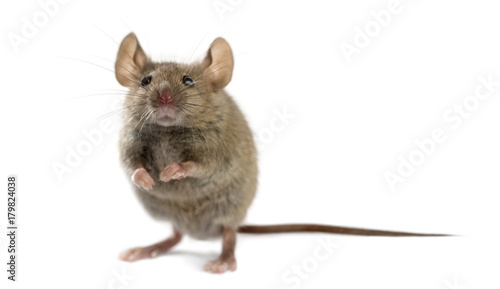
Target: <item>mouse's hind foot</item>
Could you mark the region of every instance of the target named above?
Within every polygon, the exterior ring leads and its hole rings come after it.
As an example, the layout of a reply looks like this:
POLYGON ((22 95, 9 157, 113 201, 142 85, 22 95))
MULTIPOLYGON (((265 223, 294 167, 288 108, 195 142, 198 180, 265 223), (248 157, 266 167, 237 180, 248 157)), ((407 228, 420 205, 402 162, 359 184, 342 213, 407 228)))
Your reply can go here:
POLYGON ((236 260, 234 256, 234 253, 236 241, 236 230, 233 228, 223 228, 222 237, 223 246, 221 255, 215 260, 209 262, 203 267, 204 271, 215 273, 224 273, 227 271, 235 271, 237 266, 236 265, 236 260))
POLYGON ((126 250, 119 255, 119 258, 124 261, 132 262, 144 259, 154 258, 164 254, 181 241, 182 237, 181 233, 174 229, 174 235, 171 237, 161 242, 145 247, 138 247, 126 250))
POLYGON ((216 273, 223 273, 227 271, 235 271, 237 267, 236 264, 236 260, 234 256, 230 256, 224 257, 222 256, 217 259, 211 261, 204 265, 203 269, 207 272, 216 273))

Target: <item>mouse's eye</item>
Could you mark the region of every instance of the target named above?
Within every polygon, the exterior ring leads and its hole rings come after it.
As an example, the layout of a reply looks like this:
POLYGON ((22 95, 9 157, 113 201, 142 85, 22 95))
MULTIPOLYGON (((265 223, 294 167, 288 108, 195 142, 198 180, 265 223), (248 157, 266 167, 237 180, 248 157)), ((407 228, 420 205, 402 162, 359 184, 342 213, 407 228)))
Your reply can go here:
POLYGON ((141 86, 143 86, 143 87, 148 85, 148 83, 149 85, 152 79, 152 76, 150 75, 148 75, 144 77, 141 81, 141 86))
POLYGON ((194 87, 195 85, 195 81, 194 83, 193 79, 186 75, 185 75, 182 80, 185 85, 189 87, 194 87))

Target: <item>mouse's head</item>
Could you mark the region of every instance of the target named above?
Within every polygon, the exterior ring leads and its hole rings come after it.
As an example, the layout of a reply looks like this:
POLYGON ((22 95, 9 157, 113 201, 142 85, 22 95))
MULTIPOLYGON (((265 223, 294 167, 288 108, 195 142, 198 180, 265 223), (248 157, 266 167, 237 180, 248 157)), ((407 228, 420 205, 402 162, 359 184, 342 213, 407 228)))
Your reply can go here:
POLYGON ((131 33, 125 37, 120 46, 115 66, 116 78, 120 84, 130 89, 124 104, 124 110, 129 122, 133 124, 154 124, 162 126, 183 126, 190 127, 208 123, 216 119, 220 111, 221 100, 216 91, 223 89, 231 80, 234 63, 232 51, 227 42, 222 38, 217 38, 211 45, 205 58, 200 62, 185 64, 170 62, 153 62, 143 51, 134 33, 131 33))

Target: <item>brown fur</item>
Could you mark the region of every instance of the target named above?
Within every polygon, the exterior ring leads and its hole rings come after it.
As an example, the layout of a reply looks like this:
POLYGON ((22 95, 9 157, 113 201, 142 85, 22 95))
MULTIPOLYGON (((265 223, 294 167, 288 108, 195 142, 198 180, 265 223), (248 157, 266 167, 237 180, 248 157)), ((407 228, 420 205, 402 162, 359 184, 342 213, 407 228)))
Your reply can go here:
MULTIPOLYGON (((223 228, 236 228, 240 226, 255 195, 257 183, 257 170, 256 151, 251 132, 243 115, 231 97, 221 88, 229 82, 231 75, 224 74, 221 83, 211 77, 227 68, 223 63, 227 60, 218 56, 218 62, 210 67, 206 62, 214 61, 209 52, 204 63, 183 64, 168 62, 153 62, 143 55, 143 51, 137 43, 138 49, 120 49, 116 66, 117 80, 131 89, 124 102, 123 126, 120 133, 120 153, 122 164, 128 177, 134 173, 138 165, 142 165, 154 180, 155 184, 150 191, 134 185, 135 193, 148 212, 156 219, 170 221, 182 233, 201 239, 221 236, 223 228), (158 94, 165 89, 172 90, 174 97, 172 104, 177 114, 175 125, 165 126, 157 124, 154 113, 148 113, 158 106, 158 94), (201 168, 195 176, 167 182, 160 181, 160 174, 165 167, 174 161, 180 163, 193 160, 201 168), (195 87, 187 88, 182 82, 183 75, 188 75, 196 82, 195 87), (149 85, 141 87, 140 82, 143 77, 150 74, 154 77, 149 85), (144 65, 135 65, 137 59, 144 61, 144 65), (213 70, 216 64, 219 69, 213 70)), ((126 45, 135 39, 135 35, 130 34, 121 45, 126 45)), ((232 53, 230 59, 230 69, 232 74, 232 53)))

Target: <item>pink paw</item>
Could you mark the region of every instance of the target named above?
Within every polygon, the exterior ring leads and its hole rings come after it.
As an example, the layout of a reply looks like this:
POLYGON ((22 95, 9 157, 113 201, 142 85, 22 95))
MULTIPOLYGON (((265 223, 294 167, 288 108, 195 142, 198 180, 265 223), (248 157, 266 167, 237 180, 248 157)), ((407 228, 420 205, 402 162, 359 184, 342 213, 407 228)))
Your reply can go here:
POLYGON ((222 274, 220 273, 224 273, 229 270, 230 271, 235 271, 237 266, 236 265, 236 261, 234 257, 229 257, 223 259, 219 258, 215 260, 211 261, 204 265, 203 269, 208 272, 222 274))
POLYGON ((184 170, 180 164, 175 162, 173 162, 164 168, 160 175, 160 180, 164 182, 167 182, 173 179, 178 180, 179 180, 184 178, 186 174, 184 170))
POLYGON ((132 262, 144 259, 153 258, 154 258, 164 253, 167 250, 162 250, 161 248, 151 247, 136 247, 138 248, 133 248, 125 251, 120 254, 119 258, 124 261, 132 262))
POLYGON ((131 178, 134 184, 147 190, 151 190, 154 184, 154 181, 149 174, 144 168, 143 168, 136 169, 131 178))

